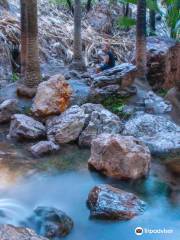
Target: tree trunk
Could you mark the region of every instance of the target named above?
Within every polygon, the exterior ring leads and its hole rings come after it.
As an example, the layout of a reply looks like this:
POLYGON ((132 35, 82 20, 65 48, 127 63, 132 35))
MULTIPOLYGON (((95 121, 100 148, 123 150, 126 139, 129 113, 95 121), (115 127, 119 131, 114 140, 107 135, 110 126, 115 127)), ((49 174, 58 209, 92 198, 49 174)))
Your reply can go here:
POLYGON ((30 97, 30 98, 34 96, 36 92, 36 89, 41 78, 40 71, 39 53, 38 42, 38 35, 37 12, 37 0, 33 0, 29 1, 25 0, 21 0, 21 85, 18 86, 17 90, 17 94, 21 96, 30 97))
POLYGON ((28 31, 27 14, 27 1, 25 0, 21 0, 21 78, 23 82, 25 81, 26 77, 26 73, 27 51, 28 34, 27 30, 28 31))
POLYGON ((28 30, 28 35, 27 54, 27 58, 26 77, 26 86, 31 88, 36 87, 37 87, 39 82, 41 78, 40 71, 39 53, 38 40, 38 25, 37 18, 38 20, 37 13, 37 0, 30 0, 32 1, 27 1, 27 10, 28 30))
POLYGON ((143 79, 146 79, 147 60, 146 47, 146 0, 138 0, 137 9, 137 15, 136 34, 136 65, 139 73, 139 77, 143 79))
POLYGON ((70 67, 76 70, 83 71, 87 70, 86 69, 85 63, 83 58, 82 55, 82 47, 81 30, 81 0, 75 0, 74 11, 74 52, 73 61, 70 67))
MULTIPOLYGON (((154 10, 150 10, 149 15, 149 19, 150 33, 149 35, 151 36, 155 35, 156 27, 156 11, 154 10)), ((156 0, 153 0, 154 3, 156 3, 156 0)))

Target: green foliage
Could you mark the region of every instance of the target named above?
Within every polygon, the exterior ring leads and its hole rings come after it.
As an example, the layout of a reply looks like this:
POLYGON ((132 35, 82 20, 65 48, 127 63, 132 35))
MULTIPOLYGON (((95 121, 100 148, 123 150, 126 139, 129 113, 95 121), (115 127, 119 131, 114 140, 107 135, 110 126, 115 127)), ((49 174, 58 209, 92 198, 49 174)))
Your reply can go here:
MULTIPOLYGON (((158 1, 152 0, 147 0, 147 7, 149 10, 153 10, 160 14, 163 20, 164 18, 165 22, 165 26, 166 24, 168 28, 167 32, 168 31, 170 32, 170 36, 175 39, 180 39, 180 1, 178 0, 163 0, 162 3, 164 8, 164 12, 158 4, 158 1)), ((120 18, 122 19, 118 20, 118 26, 121 28, 127 28, 132 27, 135 20, 134 19, 130 19, 132 20, 131 22, 129 17, 128 19, 120 18)), ((124 4, 130 3, 133 4, 137 4, 137 0, 120 0, 118 1, 124 4)))
POLYGON ((102 105, 110 111, 116 114, 120 117, 124 119, 128 119, 130 116, 130 115, 123 112, 124 108, 126 105, 129 98, 127 97, 117 97, 113 96, 115 97, 110 97, 106 99, 102 102, 102 105))
POLYGON ((12 77, 12 81, 15 82, 19 80, 19 77, 17 73, 13 72, 12 77))
POLYGON ((131 28, 131 27, 136 25, 136 20, 129 17, 123 16, 125 17, 119 17, 117 21, 117 24, 119 28, 123 29, 127 29, 131 28))
POLYGON ((55 4, 65 6, 67 7, 68 5, 66 0, 49 0, 49 2, 55 4))

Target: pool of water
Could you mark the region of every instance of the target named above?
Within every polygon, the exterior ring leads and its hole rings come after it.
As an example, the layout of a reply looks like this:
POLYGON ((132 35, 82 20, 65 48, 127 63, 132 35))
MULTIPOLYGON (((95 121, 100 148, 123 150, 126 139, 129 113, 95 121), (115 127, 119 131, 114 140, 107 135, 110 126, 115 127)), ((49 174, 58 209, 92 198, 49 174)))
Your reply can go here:
MULTIPOLYGON (((153 163, 152 169, 148 178, 132 182, 126 182, 114 180, 102 176, 97 173, 88 171, 87 162, 90 154, 89 150, 80 149, 74 145, 69 145, 62 148, 59 154, 38 159, 33 159, 27 150, 29 145, 25 146, 22 151, 22 144, 15 144, 6 141, 0 144, 0 223, 8 223, 18 225, 27 217, 32 214, 33 209, 38 206, 49 206, 58 208, 66 212, 74 220, 74 230, 64 239, 71 240, 134 240, 138 239, 149 240, 180 240, 180 205, 178 191, 170 189, 170 183, 176 182, 177 186, 177 179, 171 179, 166 172, 163 166, 160 162, 153 163), (86 205, 86 201, 90 190, 97 184, 103 183, 107 183, 119 188, 136 193, 141 198, 147 202, 147 208, 144 214, 129 221, 111 221, 93 220, 89 218, 89 211, 86 205), (141 236, 136 236, 134 232, 136 227, 142 227, 148 229, 169 229, 173 230, 173 234, 145 234, 141 236)), ((1 140, 4 139, 5 133, 0 136, 1 140)))

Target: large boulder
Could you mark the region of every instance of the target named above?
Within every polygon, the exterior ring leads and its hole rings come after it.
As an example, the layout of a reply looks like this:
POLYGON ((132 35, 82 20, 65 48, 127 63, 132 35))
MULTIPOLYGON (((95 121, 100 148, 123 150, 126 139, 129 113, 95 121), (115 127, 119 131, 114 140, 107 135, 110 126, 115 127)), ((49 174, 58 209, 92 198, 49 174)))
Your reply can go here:
POLYGON ((130 96, 135 94, 136 92, 136 88, 132 86, 133 83, 137 75, 137 68, 133 64, 127 63, 123 63, 112 68, 91 76, 92 80, 91 93, 91 101, 94 102, 98 102, 102 101, 108 97, 111 97, 112 95, 121 96, 130 96))
POLYGON ((150 151, 154 154, 161 154, 170 152, 179 151, 180 149, 180 127, 171 121, 166 118, 166 117, 149 114, 138 114, 138 115, 129 120, 125 125, 125 128, 122 134, 136 137, 140 140, 144 142, 150 149, 150 151))
POLYGON ((63 212, 55 208, 47 207, 37 207, 34 211, 33 215, 27 219, 26 223, 24 224, 31 228, 36 230, 37 233, 41 235, 51 239, 51 240, 55 240, 65 236, 69 234, 73 227, 73 222, 69 216, 68 216, 63 212))
POLYGON ((37 121, 30 117, 23 114, 16 114, 12 116, 11 125, 10 123, 9 137, 14 138, 15 138, 18 140, 25 140, 23 139, 29 140, 33 140, 45 137, 46 135, 46 129, 44 125, 38 121, 37 121))
POLYGON ((122 123, 117 115, 114 114, 109 111, 99 104, 94 104, 88 103, 83 105, 80 107, 84 110, 88 117, 87 116, 85 127, 79 137, 79 145, 81 146, 85 146, 90 147, 91 145, 92 140, 102 133, 120 133, 122 130, 122 123))
POLYGON ((64 143, 68 143, 76 140, 79 136, 83 129, 85 123, 86 117, 86 115, 83 109, 78 106, 75 105, 66 110, 66 111, 59 116, 51 117, 46 121, 48 139, 54 141, 55 141, 60 144, 64 143))
POLYGON ((145 203, 141 200, 135 195, 131 193, 115 188, 109 185, 101 185, 94 187, 89 194, 87 203, 90 209, 90 216, 94 218, 108 219, 113 220, 128 220, 133 218, 134 217, 143 213, 145 208, 145 203))
POLYGON ((59 114, 65 111, 69 105, 70 103, 71 92, 71 88, 62 75, 56 75, 52 77, 47 81, 45 81, 39 84, 32 108, 32 111, 35 116, 39 116, 44 117, 51 115, 59 114))
POLYGON ((174 86, 178 69, 178 67, 180 64, 179 60, 180 50, 180 49, 177 42, 169 38, 159 37, 149 37, 147 40, 147 55, 148 63, 147 61, 148 72, 147 76, 150 83, 155 89, 159 89, 164 88, 168 89, 174 86))
POLYGON ((118 65, 113 68, 109 69, 99 73, 92 76, 93 84, 94 87, 104 87, 104 86, 117 84, 122 87, 127 87, 131 85, 134 81, 134 80, 137 75, 137 69, 135 65, 128 63, 125 63, 118 65))
POLYGON ((0 105, 0 123, 5 123, 10 122, 11 118, 11 116, 19 111, 18 108, 17 104, 17 100, 15 99, 11 99, 3 101, 0 105))
POLYGON ((0 225, 0 239, 3 240, 48 240, 48 239, 41 236, 39 236, 32 230, 27 228, 17 227, 10 225, 0 225))
POLYGON ((101 172, 107 176, 113 177, 119 179, 137 179, 143 177, 147 175, 149 170, 151 161, 151 157, 149 149, 140 141, 133 137, 129 136, 123 136, 116 134, 102 134, 92 141, 91 152, 91 156, 88 162, 89 167, 101 172))
POLYGON ((30 149, 31 153, 35 156, 39 156, 43 155, 47 153, 51 153, 56 152, 60 149, 59 145, 58 145, 51 141, 41 141, 31 147, 30 149))

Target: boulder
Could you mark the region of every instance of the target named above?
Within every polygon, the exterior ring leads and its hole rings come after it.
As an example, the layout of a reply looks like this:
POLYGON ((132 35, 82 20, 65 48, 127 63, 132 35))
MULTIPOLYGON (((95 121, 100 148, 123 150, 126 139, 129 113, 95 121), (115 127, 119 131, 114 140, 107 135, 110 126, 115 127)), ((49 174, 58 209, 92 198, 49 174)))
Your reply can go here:
POLYGON ((0 104, 0 123, 5 123, 10 122, 11 118, 11 116, 19 111, 18 108, 17 104, 17 100, 15 99, 11 99, 7 100, 3 101, 4 102, 0 104))
POLYGON ((39 156, 43 155, 47 153, 51 153, 56 152, 60 149, 59 145, 56 144, 51 141, 40 141, 40 142, 34 145, 30 148, 31 153, 35 156, 39 156))
POLYGON ((104 175, 119 179, 137 179, 143 177, 147 175, 149 170, 151 161, 151 157, 149 149, 140 141, 133 137, 129 136, 122 136, 118 134, 102 134, 92 141, 91 152, 91 156, 88 162, 90 168, 97 170, 104 174, 104 175))
POLYGON ((87 203, 90 209, 90 216, 93 218, 107 219, 114 220, 128 220, 133 218, 134 217, 143 213, 145 209, 146 204, 135 195, 131 193, 115 188, 109 185, 100 185, 94 187, 89 194, 87 203))
POLYGON ((109 69, 99 73, 92 76, 93 84, 94 87, 102 87, 110 85, 115 85, 117 84, 122 87, 127 87, 131 85, 134 81, 134 80, 137 75, 137 69, 135 65, 128 63, 124 63, 119 65, 118 65, 113 68, 109 69))
POLYGON ((37 233, 41 235, 51 239, 51 240, 55 240, 65 236, 69 234, 73 227, 73 222, 69 216, 68 216, 63 212, 55 208, 47 207, 37 207, 34 211, 33 215, 27 219, 26 223, 25 224, 33 229, 35 229, 37 233))
POLYGON ((45 137, 46 135, 46 129, 44 125, 38 121, 37 121, 30 117, 23 114, 16 114, 12 116, 12 118, 10 126, 9 135, 11 138, 15 138, 18 140, 25 140, 23 139, 29 140, 33 140, 45 137))
POLYGON ((147 64, 148 72, 147 77, 150 84, 155 89, 159 89, 164 88, 168 89, 173 87, 175 83, 178 67, 180 64, 179 60, 180 50, 180 49, 177 42, 169 38, 159 37, 151 37, 147 38, 147 64))
POLYGON ((167 161, 166 164, 167 168, 173 173, 179 175, 180 175, 180 157, 178 158, 177 158, 167 161))
POLYGON ((3 240, 48 240, 48 239, 41 236, 39 236, 32 230, 27 228, 17 227, 10 225, 0 225, 0 239, 3 240))
POLYGON ((172 152, 178 152, 180 149, 180 127, 171 121, 166 118, 166 117, 149 114, 139 114, 137 115, 126 122, 124 132, 123 130, 123 135, 127 135, 136 137, 147 145, 152 153, 155 154, 160 154, 172 152))
POLYGON ((69 105, 70 103, 71 92, 71 88, 62 75, 56 75, 52 77, 47 81, 45 81, 39 84, 37 91, 37 93, 34 100, 32 108, 32 111, 35 116, 46 117, 46 116, 59 114, 65 111, 69 105))
POLYGON ((92 140, 102 133, 120 133, 122 130, 122 123, 117 115, 114 114, 109 111, 99 104, 94 104, 88 103, 81 106, 81 107, 85 112, 88 116, 86 120, 85 128, 82 132, 79 137, 79 145, 81 146, 85 146, 90 147, 91 145, 92 140))
POLYGON ((78 80, 74 80, 72 79, 68 81, 68 83, 70 86, 72 90, 72 96, 71 94, 70 104, 73 105, 81 105, 88 102, 88 99, 89 101, 91 91, 90 90, 90 86, 88 86, 86 82, 83 81, 83 79, 78 80))
POLYGON ((55 141, 60 144, 64 143, 68 143, 76 140, 79 136, 83 129, 85 123, 86 117, 86 115, 83 109, 78 106, 75 105, 66 110, 66 111, 59 116, 51 117, 46 121, 48 139, 54 141, 55 141))
POLYGON ((168 113, 172 111, 172 106, 169 101, 166 101, 161 97, 155 94, 154 92, 150 91, 145 95, 144 99, 145 111, 150 113, 157 114, 163 114, 168 113))

